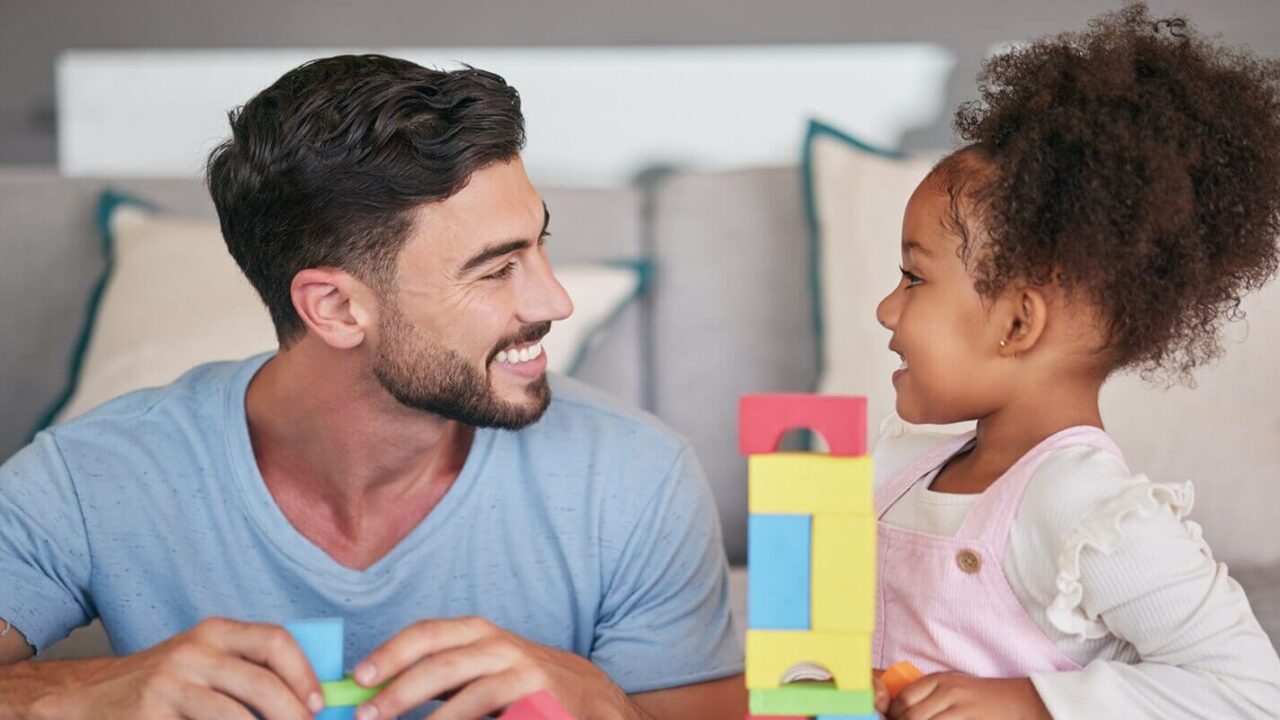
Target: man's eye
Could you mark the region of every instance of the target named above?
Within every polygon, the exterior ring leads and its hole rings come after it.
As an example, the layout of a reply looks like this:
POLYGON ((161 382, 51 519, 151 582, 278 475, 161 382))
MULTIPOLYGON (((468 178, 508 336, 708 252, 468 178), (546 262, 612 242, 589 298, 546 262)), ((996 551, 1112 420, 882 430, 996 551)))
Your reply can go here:
POLYGON ((514 270, 518 265, 519 260, 513 259, 506 263, 501 270, 486 276, 485 279, 501 280, 509 277, 514 270))
POLYGON ((908 287, 912 287, 922 282, 922 278, 907 270, 903 267, 899 267, 900 270, 904 278, 906 278, 908 282, 908 287))

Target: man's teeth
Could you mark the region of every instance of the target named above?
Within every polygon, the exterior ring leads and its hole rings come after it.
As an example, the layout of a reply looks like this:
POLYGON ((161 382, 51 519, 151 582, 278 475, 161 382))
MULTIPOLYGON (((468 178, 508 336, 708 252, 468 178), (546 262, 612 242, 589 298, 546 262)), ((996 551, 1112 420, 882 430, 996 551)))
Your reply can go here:
POLYGON ((905 370, 908 368, 908 364, 906 360, 902 359, 900 366, 897 370, 905 370))
POLYGON ((512 349, 499 352, 495 360, 501 364, 509 364, 521 362, 526 362, 535 359, 541 355, 543 351, 542 344, 539 342, 521 349, 512 349))

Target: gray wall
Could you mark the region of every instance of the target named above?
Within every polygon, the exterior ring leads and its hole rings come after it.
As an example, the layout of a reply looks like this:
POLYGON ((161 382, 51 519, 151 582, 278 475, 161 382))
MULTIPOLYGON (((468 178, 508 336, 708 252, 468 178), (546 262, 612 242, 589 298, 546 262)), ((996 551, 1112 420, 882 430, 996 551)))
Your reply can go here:
MULTIPOLYGON (((1090 16, 1120 5, 1102 0, 649 0, 441 0, 433 2, 406 0, 202 0, 112 0, 0 0, 0 164, 46 164, 55 161, 54 60, 63 49, 251 47, 493 45, 622 45, 930 41, 948 46, 961 60, 950 85, 949 107, 975 94, 974 76, 987 49, 995 43, 1081 27, 1090 16)), ((1187 12, 1202 29, 1269 54, 1280 54, 1280 1, 1268 0, 1152 0, 1155 12, 1187 12)), ((949 113, 936 127, 923 129, 907 138, 907 148, 949 145, 949 113)))

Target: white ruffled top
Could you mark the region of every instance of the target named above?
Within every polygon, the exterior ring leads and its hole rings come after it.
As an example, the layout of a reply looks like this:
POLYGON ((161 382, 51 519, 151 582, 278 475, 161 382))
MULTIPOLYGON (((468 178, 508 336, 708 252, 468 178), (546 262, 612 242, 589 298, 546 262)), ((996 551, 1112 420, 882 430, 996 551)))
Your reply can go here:
MULTIPOLYGON (((1144 475, 1131 473, 1122 460, 1090 446, 1068 447, 1049 455, 1035 472, 1016 513, 1002 566, 1013 591, 1035 624, 1068 656, 1084 667, 1082 671, 1037 674, 1031 678, 1054 718, 1280 718, 1280 658, 1254 616, 1242 589, 1213 557, 1198 525, 1186 518, 1194 503, 1193 483, 1155 483, 1144 475)), ((954 535, 977 496, 940 493, 928 489, 933 473, 919 480, 883 517, 888 524, 937 535, 954 535)), ((875 454, 876 482, 889 478, 916 457, 948 439, 948 434, 922 431, 892 416, 883 423, 875 454)))

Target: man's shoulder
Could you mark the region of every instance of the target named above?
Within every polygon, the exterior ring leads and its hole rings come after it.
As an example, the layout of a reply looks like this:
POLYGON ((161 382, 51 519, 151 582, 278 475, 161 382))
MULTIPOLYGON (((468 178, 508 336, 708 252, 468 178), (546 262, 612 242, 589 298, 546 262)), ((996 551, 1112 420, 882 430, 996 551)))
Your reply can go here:
POLYGON ((178 430, 187 421, 207 423, 221 417, 220 412, 227 389, 241 373, 263 361, 261 355, 246 360, 213 362, 194 367, 166 385, 135 390, 108 401, 82 414, 47 429, 61 447, 88 441, 100 445, 104 438, 118 435, 153 440, 167 432, 178 430))
POLYGON ((648 450, 666 450, 676 455, 688 445, 687 440, 675 430, 653 415, 582 382, 565 376, 548 374, 552 390, 552 402, 542 419, 531 428, 543 432, 561 434, 568 431, 581 440, 607 441, 618 439, 648 450))

